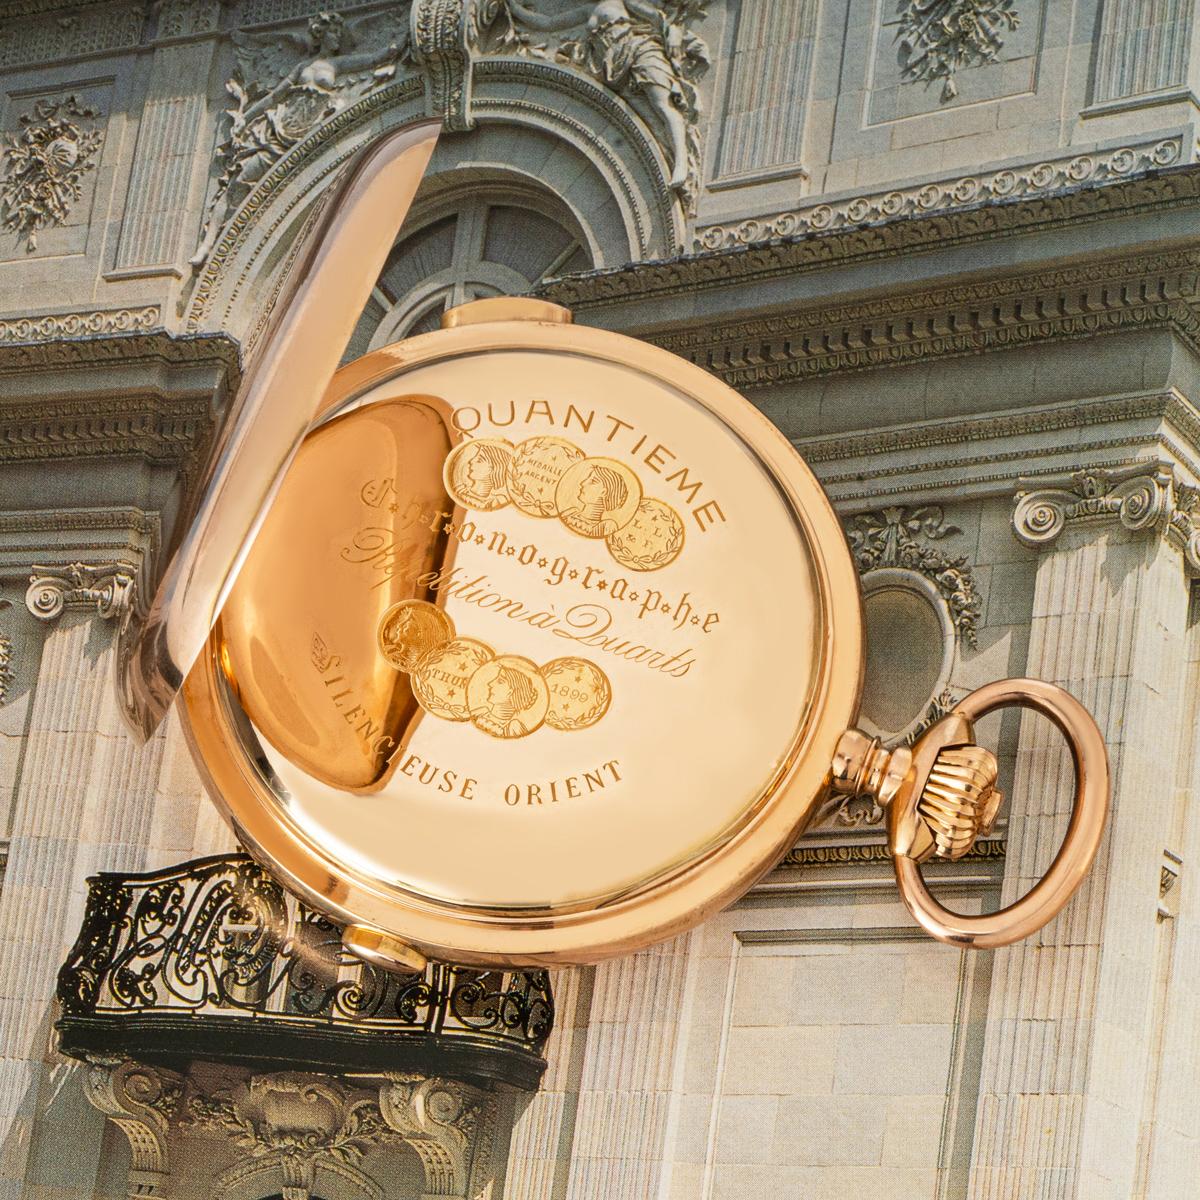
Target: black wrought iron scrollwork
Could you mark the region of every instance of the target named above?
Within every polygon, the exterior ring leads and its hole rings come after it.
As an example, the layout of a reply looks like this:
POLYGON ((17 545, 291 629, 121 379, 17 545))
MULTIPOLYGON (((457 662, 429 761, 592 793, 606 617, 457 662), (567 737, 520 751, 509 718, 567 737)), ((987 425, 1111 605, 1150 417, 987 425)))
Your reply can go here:
POLYGON ((358 1026, 482 1039, 539 1054, 553 1026, 553 999, 545 971, 484 971, 432 963, 423 974, 398 975, 362 962, 343 950, 339 927, 291 897, 247 856, 229 855, 198 860, 145 875, 102 874, 90 880, 88 902, 79 937, 59 975, 58 995, 66 1014, 76 1016, 128 1013, 216 1013, 282 1021, 301 1026, 358 1026))

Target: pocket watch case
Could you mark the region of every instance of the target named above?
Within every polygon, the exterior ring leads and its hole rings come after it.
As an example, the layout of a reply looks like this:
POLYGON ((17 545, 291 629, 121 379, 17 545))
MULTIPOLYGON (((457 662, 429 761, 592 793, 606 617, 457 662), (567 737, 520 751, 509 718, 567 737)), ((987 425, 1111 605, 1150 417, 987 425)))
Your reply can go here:
POLYGON ((151 729, 181 684, 183 727, 211 795, 254 855, 304 900, 346 926, 346 945, 376 962, 413 969, 430 956, 471 964, 565 964, 628 952, 687 929, 738 898, 788 850, 833 792, 871 795, 887 808, 889 841, 904 902, 931 934, 964 946, 1002 945, 1050 920, 1082 880, 1098 845, 1108 801, 1107 759, 1095 723, 1065 691, 1036 681, 1006 681, 978 691, 909 748, 890 750, 854 728, 863 677, 863 620, 857 572, 832 505, 793 447, 750 403, 696 365, 619 334, 574 325, 567 311, 534 299, 481 300, 446 313, 442 329, 366 354, 325 380, 308 304, 330 306, 324 281, 342 271, 340 326, 321 337, 331 366, 391 239, 345 263, 350 245, 379 219, 379 195, 414 187, 433 135, 425 125, 367 153, 314 233, 308 273, 279 308, 194 522, 143 626, 130 631, 123 695, 139 729, 151 729), (926 890, 918 866, 931 857, 960 858, 997 815, 996 758, 975 744, 974 720, 1010 703, 1037 707, 1064 730, 1076 760, 1077 802, 1065 843, 1047 877, 1014 907, 983 918, 943 910, 926 890))

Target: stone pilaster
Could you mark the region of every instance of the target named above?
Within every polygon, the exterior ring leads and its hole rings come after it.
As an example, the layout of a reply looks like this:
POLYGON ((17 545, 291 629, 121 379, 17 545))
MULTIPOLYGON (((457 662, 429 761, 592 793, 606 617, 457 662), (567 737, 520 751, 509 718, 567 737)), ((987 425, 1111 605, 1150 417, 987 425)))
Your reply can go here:
POLYGON ((794 0, 786 5, 768 0, 744 0, 738 10, 733 59, 722 114, 718 177, 735 179, 741 176, 802 174, 803 141, 818 29, 819 5, 817 0, 794 0))
MULTIPOLYGON (((1020 495, 1015 516, 1021 539, 1046 548, 1037 570, 1027 673, 1063 685, 1093 711, 1108 744, 1114 779, 1113 812, 1094 870, 1064 914, 1039 934, 995 957, 971 1177, 971 1200, 1034 1196, 1047 1200, 1123 1200, 1133 1194, 1148 1068, 1153 1055, 1153 979, 1159 879, 1165 841, 1170 838, 1180 724, 1175 709, 1188 675, 1185 650, 1189 588, 1181 553, 1188 494, 1156 463, 1134 471, 1071 477, 1020 495)), ((1003 900, 1010 904, 1042 875, 1063 836, 1075 789, 1071 763, 1049 723, 1025 719, 1012 792, 1003 900)))
POLYGON ((1134 1200, 1163 1200, 1190 1192, 1200 1174, 1200 1111, 1183 1099, 1191 1095, 1200 1072, 1200 1006, 1193 1001, 1200 992, 1200 892, 1196 885, 1196 865, 1200 858, 1200 731, 1197 720, 1200 690, 1200 613, 1195 590, 1187 638, 1187 678, 1178 698, 1177 720, 1183 731, 1175 779, 1174 826, 1167 835, 1165 845, 1179 860, 1173 882, 1165 871, 1159 887, 1170 886, 1163 897, 1158 935, 1161 959, 1155 985, 1159 1041, 1148 1084, 1139 1159, 1139 1185, 1133 1193, 1134 1200))
MULTIPOLYGON (((25 742, 24 763, 14 800, 7 876, 0 907, 0 1197, 51 1197, 60 1147, 49 1133, 58 1127, 50 1109, 62 1105, 62 1090, 51 1083, 51 1073, 64 1070, 51 1055, 55 967, 67 954, 81 921, 87 875, 117 866, 133 871, 143 867, 165 738, 161 733, 143 748, 127 734, 119 714, 113 679, 114 635, 131 590, 128 574, 82 567, 73 574, 37 570, 26 601, 31 612, 48 623, 25 742), (36 1123, 41 1136, 30 1136, 36 1123)), ((82 1182, 102 1151, 99 1126, 82 1137, 72 1128, 72 1144, 80 1149, 72 1167, 82 1182)), ((71 1120, 92 1121, 93 1110, 83 1108, 71 1120)))
MULTIPOLYGON (((25 1183, 34 1126, 43 1113, 41 1094, 48 1081, 54 978, 50 965, 65 958, 78 927, 85 885, 76 869, 78 841, 84 835, 83 820, 105 708, 112 705, 111 648, 107 630, 70 615, 51 627, 45 639, 25 748, 25 758, 14 803, 8 868, 0 903, 0 1127, 0 1196, 7 1200, 28 1195, 25 1183)), ((75 1131, 80 1143, 88 1137, 99 1155, 99 1116, 93 1130, 75 1131)))
POLYGON ((1097 102, 1140 97, 1172 88, 1180 88, 1187 84, 1195 6, 1192 0, 1103 0, 1095 73, 1094 98, 1097 102))
MULTIPOLYGON (((189 209, 197 167, 196 147, 206 115, 205 97, 195 88, 195 80, 207 77, 213 54, 212 43, 206 41, 159 47, 155 52, 144 108, 141 113, 126 207, 122 216, 115 265, 117 275, 182 274, 182 237, 194 235, 189 209)), ((179 28, 203 6, 192 5, 190 10, 178 4, 164 8, 164 23, 179 28)), ((216 4, 207 15, 216 16, 216 4)))
POLYGON ((570 1169, 594 975, 591 967, 557 971, 552 978, 556 1012, 554 1030, 545 1050, 548 1066, 539 1088, 515 1123, 504 1194, 522 1200, 554 1200, 562 1195, 570 1169))
POLYGON ((663 1151, 671 1109, 691 936, 684 936, 634 955, 605 962, 596 969, 582 1072, 567 1200, 589 1200, 600 1195, 609 1200, 634 1200, 659 1194, 663 1181, 663 1151))

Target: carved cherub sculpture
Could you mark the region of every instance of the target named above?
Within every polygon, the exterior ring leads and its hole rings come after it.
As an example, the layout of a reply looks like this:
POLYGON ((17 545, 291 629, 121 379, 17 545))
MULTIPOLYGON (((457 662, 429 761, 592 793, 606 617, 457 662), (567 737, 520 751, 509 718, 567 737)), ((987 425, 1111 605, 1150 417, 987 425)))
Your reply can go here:
POLYGON ((217 155, 223 166, 213 198, 206 212, 200 242, 190 262, 196 271, 209 256, 225 223, 271 166, 313 129, 395 74, 396 65, 409 51, 407 23, 393 10, 348 23, 338 13, 322 12, 310 18, 305 34, 233 34, 237 65, 226 86, 235 103, 227 112, 230 127, 217 155))

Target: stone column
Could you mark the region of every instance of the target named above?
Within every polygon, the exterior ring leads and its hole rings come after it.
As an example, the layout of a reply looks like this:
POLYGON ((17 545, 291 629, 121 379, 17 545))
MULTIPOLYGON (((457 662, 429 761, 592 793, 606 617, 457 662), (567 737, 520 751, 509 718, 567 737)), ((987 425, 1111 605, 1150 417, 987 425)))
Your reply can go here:
POLYGON ((1160 872, 1159 972, 1155 981, 1159 1031, 1143 1120, 1143 1137, 1139 1155, 1139 1177, 1133 1200, 1165 1200, 1189 1194, 1200 1174, 1200 1110, 1186 1099, 1193 1094, 1200 1071, 1200 949, 1200 891, 1196 883, 1196 867, 1200 857, 1200 657, 1200 596, 1194 588, 1187 640, 1187 678, 1178 699, 1176 721, 1183 731, 1176 775, 1175 819, 1160 872))
POLYGON ((635 955, 608 961, 596 967, 566 1200, 635 1200, 658 1195, 663 1185, 663 1155, 676 1072, 677 1050, 685 993, 691 935, 685 935, 635 955))
MULTIPOLYGON (((1148 1068, 1155 1052, 1152 987, 1160 871, 1165 843, 1172 836, 1175 764, 1181 751, 1178 701, 1187 680, 1188 571, 1200 569, 1191 490, 1177 484, 1169 466, 1151 463, 1119 471, 1097 471, 1039 483, 1038 491, 1019 493, 1014 519, 1018 537, 1045 550, 1037 569, 1027 673, 1064 685, 1093 712, 1104 734, 1114 772, 1113 812, 1093 873, 1061 916, 1038 935, 995 956, 969 1194, 973 1200, 1127 1200, 1133 1192, 1148 1068)), ((1003 900, 1014 901, 1043 873, 1063 836, 1074 790, 1072 767, 1049 723, 1025 719, 1008 813, 1010 819, 1003 900)))
POLYGON ((79 929, 88 874, 118 865, 134 871, 141 866, 161 757, 162 736, 144 748, 136 746, 120 724, 113 679, 114 633, 132 594, 135 569, 110 562, 100 567, 37 568, 27 599, 30 611, 48 623, 33 700, 23 766, 14 800, 8 870, 0 906, 0 1198, 54 1196, 65 1175, 62 1134, 70 1129, 69 1175, 76 1186, 85 1187, 101 1150, 101 1132, 96 1113, 83 1103, 79 1089, 61 1087, 64 1066, 51 1051, 56 973, 79 929))
POLYGON ((504 1194, 518 1200, 556 1200, 563 1196, 569 1176, 586 1045, 594 975, 593 968, 576 968, 554 972, 552 982, 555 1005, 555 1027, 545 1051, 549 1065, 540 1085, 515 1123, 504 1194))
POLYGON ((1141 97, 1173 88, 1180 89, 1187 85, 1192 47, 1194 3, 1190 0, 1104 0, 1097 49, 1094 97, 1097 102, 1141 97))

